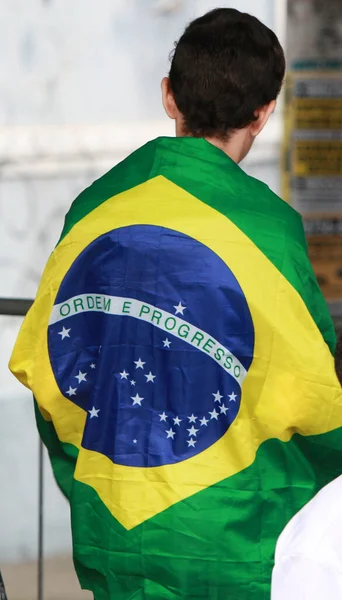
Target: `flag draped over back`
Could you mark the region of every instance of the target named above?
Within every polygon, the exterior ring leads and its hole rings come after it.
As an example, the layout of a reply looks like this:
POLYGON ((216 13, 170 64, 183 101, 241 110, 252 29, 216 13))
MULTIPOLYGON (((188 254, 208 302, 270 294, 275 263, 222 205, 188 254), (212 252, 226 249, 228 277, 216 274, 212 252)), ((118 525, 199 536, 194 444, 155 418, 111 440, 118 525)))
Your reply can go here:
POLYGON ((67 214, 63 234, 48 263, 35 302, 22 327, 10 364, 15 375, 34 392, 38 429, 48 449, 57 481, 70 500, 75 564, 82 586, 93 591, 96 600, 159 599, 259 600, 268 598, 275 542, 286 521, 323 485, 340 472, 342 449, 342 397, 333 366, 334 330, 308 260, 301 218, 263 184, 250 178, 220 150, 200 138, 158 139, 144 146, 82 193, 67 214))

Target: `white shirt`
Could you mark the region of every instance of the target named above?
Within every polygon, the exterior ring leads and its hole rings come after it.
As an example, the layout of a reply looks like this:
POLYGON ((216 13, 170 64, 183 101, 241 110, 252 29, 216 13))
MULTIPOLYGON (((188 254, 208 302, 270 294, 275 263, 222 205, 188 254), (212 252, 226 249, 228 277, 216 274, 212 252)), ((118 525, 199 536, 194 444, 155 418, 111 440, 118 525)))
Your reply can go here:
POLYGON ((275 559, 275 566, 273 571, 271 600, 342 600, 342 475, 320 491, 288 524, 278 540, 275 559))

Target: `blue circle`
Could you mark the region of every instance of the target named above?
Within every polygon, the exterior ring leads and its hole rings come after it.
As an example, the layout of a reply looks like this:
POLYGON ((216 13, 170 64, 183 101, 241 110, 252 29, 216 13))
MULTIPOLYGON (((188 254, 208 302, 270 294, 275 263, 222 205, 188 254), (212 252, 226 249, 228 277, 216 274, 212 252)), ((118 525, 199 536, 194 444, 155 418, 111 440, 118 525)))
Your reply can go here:
MULTIPOLYGON (((194 239, 167 228, 137 225, 114 230, 96 239, 79 255, 66 275, 57 294, 56 305, 65 304, 62 309, 63 318, 49 326, 48 343, 51 365, 61 393, 88 413, 82 446, 105 455, 118 465, 150 467, 180 462, 202 452, 220 439, 236 418, 240 407, 241 391, 238 381, 209 355, 208 349, 227 348, 247 371, 253 359, 254 343, 254 328, 248 304, 238 281, 223 260, 207 247, 194 239), (129 300, 138 300, 169 313, 168 319, 163 321, 161 330, 157 322, 143 321, 127 314, 116 315, 94 310, 82 311, 82 300, 75 300, 80 312, 70 316, 67 302, 81 295, 88 295, 88 309, 95 302, 94 296, 103 294, 129 300), (175 335, 173 324, 177 317, 205 333, 205 337, 192 345, 175 335)), ((187 332, 187 324, 181 331, 187 332)))

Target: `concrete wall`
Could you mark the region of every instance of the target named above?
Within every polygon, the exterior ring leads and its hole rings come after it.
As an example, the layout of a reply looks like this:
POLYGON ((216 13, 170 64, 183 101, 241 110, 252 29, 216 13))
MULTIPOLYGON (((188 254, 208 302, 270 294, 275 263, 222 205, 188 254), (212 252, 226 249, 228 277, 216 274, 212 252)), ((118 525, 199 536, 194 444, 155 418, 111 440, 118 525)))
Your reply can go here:
POLYGON ((162 111, 159 100, 159 82, 168 69, 168 56, 186 23, 196 16, 218 5, 234 6, 242 10, 251 11, 271 26, 273 22, 274 0, 239 0, 218 2, 211 0, 11 0, 0 4, 0 125, 9 125, 96 123, 100 121, 154 119, 161 117, 162 111))

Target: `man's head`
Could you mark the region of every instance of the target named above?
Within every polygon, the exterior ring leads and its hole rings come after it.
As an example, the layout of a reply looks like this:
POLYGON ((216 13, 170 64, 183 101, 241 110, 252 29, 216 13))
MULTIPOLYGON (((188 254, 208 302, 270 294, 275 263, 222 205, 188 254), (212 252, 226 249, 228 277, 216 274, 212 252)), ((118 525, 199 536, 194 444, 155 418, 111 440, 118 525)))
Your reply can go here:
POLYGON ((173 56, 169 77, 164 79, 162 85, 164 106, 169 116, 176 120, 176 135, 189 135, 195 137, 203 137, 221 146, 235 136, 239 136, 240 153, 247 154, 255 138, 264 126, 275 107, 277 97, 281 88, 285 71, 285 60, 283 51, 275 34, 254 17, 234 9, 224 8, 214 10, 190 23, 176 46, 173 56))

